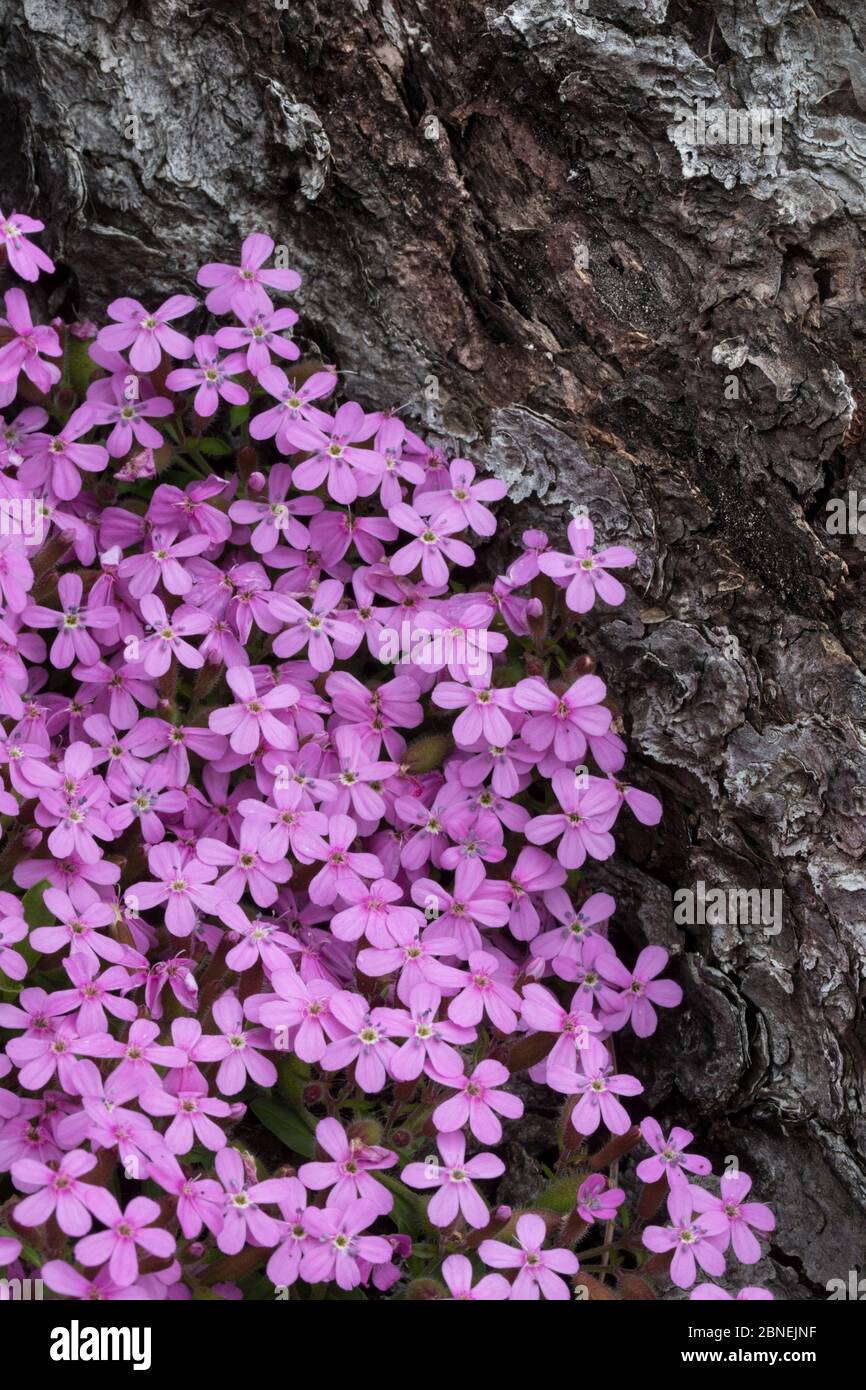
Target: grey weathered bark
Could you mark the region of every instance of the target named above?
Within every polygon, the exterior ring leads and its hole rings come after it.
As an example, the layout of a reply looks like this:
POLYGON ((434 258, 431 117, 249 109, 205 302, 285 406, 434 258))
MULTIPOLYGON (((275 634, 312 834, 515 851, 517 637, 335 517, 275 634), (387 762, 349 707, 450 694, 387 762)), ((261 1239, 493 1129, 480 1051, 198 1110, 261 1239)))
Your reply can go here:
POLYGON ((196 5, 172 0, 0 0, 6 72, 0 156, 2 203, 44 217, 64 271, 54 297, 97 317, 118 292, 147 297, 189 286, 201 260, 229 258, 243 233, 268 229, 304 274, 301 304, 307 339, 349 373, 353 394, 372 405, 397 405, 509 481, 511 531, 539 523, 559 536, 575 501, 587 504, 605 541, 628 540, 641 554, 635 597, 610 619, 588 623, 587 645, 621 701, 639 779, 662 795, 667 815, 659 832, 627 831, 622 853, 595 878, 611 886, 633 946, 657 940, 680 954, 686 1007, 663 1026, 653 1062, 636 1058, 657 1114, 693 1121, 717 1159, 733 1153, 780 1215, 771 1259, 756 1270, 784 1298, 826 1297, 825 1282, 861 1265, 866 1249, 866 1133, 861 1000, 866 952, 866 792, 864 539, 826 534, 826 499, 866 486, 862 446, 866 169, 866 5, 800 0, 588 0, 497 0, 310 0, 196 5), (673 926, 672 892, 695 884, 785 889, 784 928, 673 926), (676 140, 676 111, 702 97, 710 107, 777 107, 783 115, 779 150, 733 145, 690 151, 676 140))

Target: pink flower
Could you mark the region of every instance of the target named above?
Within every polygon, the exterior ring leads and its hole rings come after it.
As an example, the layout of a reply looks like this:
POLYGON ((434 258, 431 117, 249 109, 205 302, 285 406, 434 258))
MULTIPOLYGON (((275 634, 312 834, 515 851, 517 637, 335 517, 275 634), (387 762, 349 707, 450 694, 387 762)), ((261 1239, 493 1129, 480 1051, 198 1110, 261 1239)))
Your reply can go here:
POLYGON ((34 283, 38 278, 40 271, 50 274, 55 270, 54 262, 37 246, 29 240, 25 234, 42 231, 45 225, 42 221, 14 212, 7 218, 0 210, 0 243, 5 249, 11 268, 24 279, 34 283))
POLYGON ((79 1149, 63 1154, 58 1166, 54 1168, 32 1159, 20 1159, 12 1165, 12 1177, 18 1189, 34 1193, 18 1203, 14 1209, 15 1221, 26 1226, 42 1225, 55 1215, 61 1230, 69 1236, 82 1236, 92 1229, 91 1200, 97 1190, 93 1185, 78 1181, 96 1166, 96 1157, 79 1149))
POLYGON ((723 1275, 725 1268, 724 1255, 719 1247, 719 1238, 727 1235, 729 1223, 721 1211, 694 1212, 693 1189, 687 1184, 677 1184, 668 1193, 667 1205, 672 1225, 667 1227, 651 1225, 645 1228, 642 1238, 645 1246, 655 1253, 674 1252, 671 1268, 671 1278, 678 1288, 689 1288, 696 1279, 696 1265, 713 1277, 723 1275))
POLYGON ((209 886, 217 875, 217 867, 184 855, 178 846, 162 843, 148 851, 148 866, 155 880, 134 883, 125 893, 125 901, 136 913, 166 903, 165 922, 169 932, 177 936, 187 936, 193 931, 196 921, 196 909, 205 912, 214 911, 217 899, 216 891, 209 886))
POLYGON ((499 1090, 509 1079, 509 1072, 501 1063, 492 1059, 487 1059, 478 1063, 472 1074, 455 1077, 436 1077, 441 1084, 456 1088, 458 1093, 436 1107, 432 1117, 437 1130, 448 1132, 460 1130, 468 1123, 473 1136, 481 1143, 498 1145, 502 1137, 502 1127, 495 1111, 511 1119, 517 1119, 523 1114, 524 1105, 518 1096, 499 1090))
POLYGON ((614 606, 622 605, 626 593, 620 582, 607 572, 610 568, 629 567, 636 562, 636 555, 630 548, 622 546, 609 547, 593 553, 594 529, 588 518, 581 515, 569 524, 567 534, 573 553, 569 555, 554 551, 548 551, 538 556, 538 566, 543 573, 567 583, 566 602, 573 611, 583 614, 591 610, 597 596, 605 602, 614 606))
POLYGON ((231 519, 242 524, 255 526, 249 541, 257 555, 266 555, 277 547, 282 538, 295 549, 306 549, 310 543, 310 534, 306 527, 295 518, 300 515, 312 515, 321 511, 323 503, 316 497, 294 497, 287 501, 291 483, 291 471, 286 464, 280 463, 271 467, 268 480, 268 501, 241 500, 233 503, 229 512, 231 519))
POLYGON ((300 697, 296 687, 288 683, 277 685, 261 695, 257 693, 255 681, 249 667, 230 667, 226 673, 226 681, 238 699, 238 703, 211 712, 208 725, 219 733, 228 737, 231 746, 237 753, 253 753, 262 741, 275 748, 291 748, 297 741, 292 728, 275 717, 274 711, 287 709, 297 704, 300 697))
MULTIPOLYGON (((620 797, 628 806, 635 818, 642 824, 650 826, 656 826, 661 819, 663 807, 661 803, 657 797, 639 788, 624 783, 618 778, 610 775, 620 797)), ((606 772, 609 768, 604 765, 598 756, 597 749, 593 747, 593 755, 600 766, 605 766, 606 772)))
POLYGON ((608 920, 616 910, 616 900, 608 893, 594 893, 575 911, 567 895, 549 894, 547 905, 560 924, 534 938, 532 945, 533 954, 543 960, 551 960, 554 973, 561 979, 574 981, 583 959, 584 949, 589 940, 605 939, 593 931, 593 927, 608 920))
POLYGON ((227 1255, 238 1254, 249 1241, 263 1247, 274 1247, 280 1239, 280 1225, 273 1217, 261 1210, 261 1205, 276 1204, 291 1193, 290 1179, 271 1179, 249 1184, 241 1156, 235 1148, 225 1147, 218 1151, 215 1162, 216 1172, 225 1190, 224 1222, 217 1238, 217 1247, 227 1255))
POLYGON ((480 738, 489 744, 500 747, 509 744, 515 733, 504 711, 517 709, 513 692, 505 688, 497 688, 484 685, 464 685, 456 682, 442 681, 435 688, 432 695, 433 704, 445 709, 464 709, 453 724, 454 739, 462 747, 472 747, 480 738))
MULTIPOLYGON (((423 925, 424 919, 418 909, 402 906, 404 891, 390 879, 380 878, 369 884, 347 884, 343 896, 351 905, 331 918, 331 929, 341 941, 354 941, 363 936, 388 953, 398 941, 402 944, 403 936, 394 934, 409 931, 413 941, 419 926, 423 925)), ((375 973, 391 973, 389 968, 375 973)))
POLYGON ((184 490, 168 484, 160 484, 154 492, 149 509, 149 516, 155 526, 172 530, 182 527, 194 533, 202 533, 208 536, 212 544, 226 541, 231 533, 231 523, 225 514, 209 501, 226 491, 227 483, 218 477, 210 477, 204 480, 189 483, 184 490))
POLYGON ((10 1237, 0 1236, 0 1268, 14 1263, 18 1258, 21 1252, 21 1243, 17 1240, 10 1237))
POLYGON ((160 1117, 174 1116, 164 1136, 164 1142, 171 1153, 185 1155, 191 1150, 196 1139, 206 1148, 217 1152, 226 1145, 226 1136, 210 1117, 225 1118, 231 1114, 231 1107, 225 1102, 207 1095, 203 1083, 192 1085, 187 1089, 170 1090, 157 1087, 146 1087, 138 1099, 141 1108, 149 1114, 160 1117))
POLYGON ((208 263, 199 269, 197 279, 199 285, 211 289, 205 300, 206 307, 214 314, 223 315, 231 309, 241 318, 259 312, 264 315, 271 314, 273 306, 264 286, 291 293, 300 286, 300 277, 296 271, 289 269, 275 269, 265 270, 261 268, 274 250, 274 243, 271 237, 261 233, 254 233, 246 238, 242 244, 240 267, 221 263, 208 263))
POLYGON ((439 884, 428 878, 417 879, 412 885, 411 896, 416 903, 431 910, 436 916, 430 934, 434 940, 440 937, 455 938, 460 942, 460 954, 466 960, 472 951, 481 949, 482 942, 478 927, 502 927, 508 922, 507 886, 500 881, 488 880, 483 863, 476 859, 463 859, 458 864, 455 875, 453 894, 439 884))
POLYGON ((278 897, 277 885, 286 882, 292 874, 291 866, 284 860, 272 860, 265 857, 265 848, 253 820, 243 820, 236 846, 208 837, 199 840, 196 852, 203 864, 227 870, 219 878, 212 891, 217 898, 221 897, 237 903, 246 891, 259 907, 271 907, 278 897))
POLYGON ((190 556, 199 554, 211 544, 209 537, 201 533, 190 535, 178 540, 175 532, 153 532, 147 549, 123 559, 118 566, 119 577, 128 582, 130 595, 138 601, 161 584, 171 594, 184 596, 194 587, 192 578, 181 562, 190 556))
POLYGON ((316 1244, 309 1234, 306 1221, 307 1193, 302 1183, 296 1178, 287 1179, 288 1193, 278 1204, 285 1223, 280 1244, 268 1261, 267 1276, 275 1285, 290 1286, 296 1282, 300 1274, 300 1265, 305 1254, 315 1248, 316 1244))
POLYGON ((377 1093, 385 1086, 391 1061, 396 1051, 396 1046, 390 1039, 390 1011, 382 1008, 369 1009, 363 997, 346 991, 340 991, 332 995, 330 1005, 335 1018, 348 1035, 330 1043, 321 1054, 321 1064, 325 1070, 344 1070, 354 1061, 356 1082, 364 1093, 377 1093))
POLYGON ((83 1301, 144 1301, 149 1296, 139 1284, 121 1286, 111 1280, 107 1268, 100 1269, 93 1278, 89 1278, 62 1261, 53 1260, 45 1263, 40 1270, 41 1276, 48 1287, 62 1298, 83 1301))
POLYGON ((624 1203, 626 1194, 622 1189, 608 1186, 608 1180, 601 1174, 592 1174, 581 1183, 577 1194, 576 1209, 581 1218, 587 1223, 614 1221, 620 1206, 624 1203))
POLYGON ((515 1030, 522 998, 498 976, 504 975, 501 959, 483 951, 474 951, 468 957, 469 977, 466 986, 448 1005, 448 1016, 452 1021, 466 1027, 478 1026, 486 1012, 492 1026, 507 1035, 515 1030))
POLYGON ((300 356, 300 348, 281 331, 292 327, 298 322, 298 315, 292 308, 285 307, 271 312, 264 312, 258 308, 244 313, 242 327, 222 327, 215 335, 215 341, 220 348, 245 349, 246 370, 259 380, 263 371, 271 365, 271 352, 284 359, 295 360, 300 356))
POLYGON ((109 1277, 119 1288, 125 1288, 135 1283, 139 1273, 137 1245, 150 1255, 161 1259, 169 1259, 175 1250, 175 1240, 167 1231, 152 1224, 160 1217, 160 1206, 149 1198, 135 1197, 122 1212, 114 1197, 104 1188, 95 1188, 90 1200, 90 1209, 108 1229, 85 1237, 75 1245, 75 1259, 82 1265, 88 1266, 108 1264, 109 1277))
POLYGON ((654 1152, 655 1156, 641 1161, 636 1170, 639 1180, 644 1183, 654 1183, 665 1175, 671 1187, 687 1182, 687 1172, 705 1176, 713 1170, 709 1159, 699 1155, 688 1154, 683 1151, 693 1142, 693 1133, 675 1126, 666 1140, 659 1124, 653 1117, 646 1117, 639 1126, 644 1140, 654 1152))
POLYGON ((276 590, 271 600, 271 610, 278 622, 290 624, 273 642, 274 653, 281 657, 294 656, 307 646, 310 663, 316 672, 329 671, 334 663, 334 647, 338 658, 342 659, 352 653, 358 645, 358 636, 349 622, 335 616, 343 597, 343 585, 334 580, 324 580, 313 595, 311 611, 306 609, 294 599, 276 590))
POLYGON ((351 505, 359 495, 366 496, 374 490, 384 465, 384 460, 375 450, 358 447, 375 434, 379 421, 378 415, 366 415, 361 406, 354 402, 347 402, 338 408, 331 424, 323 428, 311 422, 296 421, 285 428, 285 437, 294 447, 312 455, 294 468, 293 481, 295 488, 312 492, 326 482, 329 495, 341 505, 351 505))
POLYGON ((137 300, 130 298, 118 298, 108 305, 107 314, 116 323, 101 330, 97 340, 100 346, 110 351, 120 352, 130 347, 129 359, 133 368, 144 373, 151 372, 159 366, 163 350, 170 357, 185 359, 193 355, 193 345, 190 339, 168 326, 170 322, 186 315, 196 307, 197 301, 189 295, 174 295, 167 300, 152 314, 137 300))
MULTIPOLYGON (((101 424, 112 424, 113 428, 106 442, 107 453, 113 458, 123 458, 128 454, 135 442, 147 451, 160 448, 165 442, 161 433, 148 423, 148 418, 164 418, 173 414, 175 408, 168 398, 154 395, 151 388, 140 398, 130 392, 130 379, 126 373, 119 372, 107 379, 102 379, 89 389, 87 402, 95 421, 101 424)), ((135 476, 148 473, 140 463, 135 468, 135 476)))
POLYGON ((259 384, 278 404, 256 415, 250 422, 250 436, 257 440, 274 437, 277 448, 284 454, 294 453, 297 447, 288 436, 291 428, 296 422, 305 422, 325 431, 331 426, 331 417, 312 403, 331 394, 338 382, 334 372, 316 372, 300 385, 289 380, 280 367, 268 366, 259 373, 259 384))
POLYGON ((374 1207, 378 1215, 386 1215, 393 1208, 393 1195, 370 1175, 372 1172, 393 1167, 398 1156, 387 1148, 365 1144, 361 1138, 349 1138, 344 1128, 336 1119, 326 1118, 318 1123, 316 1130, 316 1144, 331 1158, 331 1162, 310 1162, 302 1165, 298 1171, 299 1180, 311 1191, 321 1191, 331 1187, 327 1206, 345 1207, 355 1199, 364 1199, 374 1207))
POLYGON ((540 573, 538 559, 549 547, 549 541, 546 532, 532 529, 522 532, 521 540, 524 550, 517 560, 512 563, 507 572, 506 579, 511 586, 519 587, 528 583, 540 573))
POLYGON ((286 951, 299 949, 294 937, 286 931, 281 931, 275 922, 264 922, 258 917, 252 923, 236 903, 225 898, 217 904, 217 915, 229 930, 229 940, 238 942, 224 958, 230 970, 249 970, 260 959, 268 973, 287 969, 286 951))
POLYGON ((629 972, 612 951, 599 956, 597 966, 603 979, 618 986, 624 992, 620 994, 610 990, 602 991, 600 1001, 604 1009, 616 1015, 616 1027, 621 1027, 629 1018, 637 1037, 649 1037, 656 1029, 658 1020, 653 1004, 668 1008, 676 1007, 682 1002, 682 988, 673 981, 654 979, 668 963, 668 952, 657 946, 650 946, 641 951, 633 972, 629 972))
POLYGON ((17 542, 10 537, 0 537, 0 593, 5 604, 10 612, 21 613, 27 605, 27 596, 34 583, 33 568, 17 542))
POLYGON ((463 523, 454 520, 438 519, 427 520, 406 503, 399 503, 389 509, 389 518, 400 530, 410 533, 415 538, 395 552, 389 560, 391 570, 396 576, 410 575, 419 565, 424 581, 435 588, 444 587, 448 581, 449 573, 447 561, 463 567, 475 564, 475 556, 471 547, 464 542, 453 538, 455 533, 464 529, 463 523))
POLYGON ((110 904, 97 899, 79 912, 67 894, 59 889, 49 888, 43 892, 43 903, 60 925, 36 927, 30 934, 30 942, 35 950, 47 954, 68 948, 70 953, 82 953, 96 961, 99 956, 114 963, 131 964, 137 954, 129 947, 102 933, 102 929, 114 923, 116 914, 110 904))
POLYGON ((17 952, 11 949, 12 945, 25 939, 28 934, 26 921, 22 918, 11 917, 0 920, 0 969, 11 979, 19 981, 26 977, 28 970, 27 961, 17 952))
POLYGON ((247 389, 229 378, 244 371, 245 365, 243 354, 233 353, 220 360, 217 341, 212 335, 201 335, 195 338, 194 351, 198 367, 175 369, 166 378, 166 388, 172 391, 183 391, 197 388, 194 403, 195 414, 207 420, 215 413, 221 399, 232 405, 246 404, 249 399, 247 389))
POLYGON ((480 1153, 465 1161, 465 1141, 463 1135, 458 1132, 438 1135, 437 1141, 442 1160, 441 1164, 433 1160, 408 1164, 401 1173, 402 1180, 411 1187, 421 1189, 439 1188, 428 1204, 427 1215, 430 1222, 437 1227, 449 1227, 461 1214, 473 1229, 483 1229, 489 1222, 488 1208, 474 1185, 474 1180, 497 1178, 505 1172, 505 1164, 492 1153, 480 1153))
POLYGON ((33 604, 26 606, 21 617, 29 626, 37 628, 58 628, 58 633, 52 644, 50 655, 53 666, 62 669, 69 667, 75 659, 88 665, 99 661, 100 649, 86 629, 104 630, 115 627, 117 622, 117 612, 108 606, 94 604, 92 593, 82 606, 83 584, 80 574, 66 573, 59 579, 58 592, 62 612, 33 604))
POLYGON ((345 1207, 309 1208, 306 1213, 306 1229, 313 1240, 300 1261, 300 1275, 306 1282, 319 1283, 335 1279, 340 1289, 349 1290, 359 1285, 361 1277, 358 1261, 362 1260, 374 1266, 390 1262, 392 1250, 385 1238, 360 1234, 379 1216, 375 1204, 361 1198, 348 1203, 345 1207))
POLYGON ((561 811, 536 817, 529 821, 525 830, 526 838, 535 845, 545 844, 561 835, 556 857, 566 869, 581 868, 587 857, 601 860, 609 858, 614 853, 615 843, 609 832, 618 812, 618 799, 607 780, 589 775, 587 787, 578 787, 572 774, 562 768, 552 775, 553 789, 561 811))
POLYGON ((141 643, 141 660, 144 670, 149 676, 158 677, 168 671, 173 655, 183 667, 197 669, 204 665, 204 659, 199 652, 186 641, 186 637, 204 632, 211 622, 208 614, 183 604, 169 616, 162 601, 153 594, 147 594, 141 600, 140 605, 142 614, 152 634, 141 643))
POLYGON ((502 1275, 489 1274, 482 1277, 473 1288, 472 1284, 473 1272, 470 1260, 465 1255, 455 1254, 447 1257, 443 1262, 441 1272, 454 1301, 477 1301, 508 1300, 511 1296, 511 1286, 502 1275))
POLYGON ((421 984, 414 989, 409 1001, 409 1010, 386 1010, 386 1016, 390 1032, 407 1039, 391 1058, 390 1067, 392 1076, 399 1081, 414 1080, 424 1071, 429 1075, 456 1076, 463 1072, 463 1060, 451 1043, 463 1044, 474 1040, 476 1030, 460 1026, 448 1020, 436 1020, 441 1001, 441 993, 434 985, 421 984))
POLYGON ((568 1287, 560 1275, 575 1275, 580 1267, 578 1259, 572 1252, 562 1248, 542 1250, 547 1234, 544 1220, 533 1212, 518 1217, 515 1234, 521 1248, 517 1249, 503 1242, 491 1240, 484 1240, 479 1247, 479 1256, 487 1265, 497 1269, 514 1268, 519 1271, 511 1289, 511 1299, 517 1301, 537 1301, 543 1293, 545 1299, 553 1301, 568 1300, 570 1296, 568 1287))
POLYGON ((496 517, 481 503, 503 499, 507 490, 505 484, 493 478, 475 482, 475 468, 468 460, 456 459, 450 464, 449 471, 452 486, 449 492, 430 491, 419 494, 415 500, 416 511, 421 515, 430 516, 438 523, 454 524, 455 529, 463 530, 468 526, 477 534, 484 537, 491 537, 496 531, 496 517))
POLYGON ((365 880, 381 878, 383 871, 381 863, 375 855, 350 849, 357 837, 356 822, 346 815, 333 815, 329 821, 328 841, 312 832, 299 835, 299 847, 309 860, 324 860, 324 866, 311 881, 308 891, 313 902, 327 906, 343 895, 344 886, 351 885, 349 891, 357 892, 365 880))
POLYGON ((150 765, 139 778, 129 778, 122 772, 118 772, 111 781, 111 790, 116 799, 112 821, 113 829, 120 831, 137 819, 143 840, 147 844, 157 843, 163 839, 166 833, 163 817, 176 816, 187 808, 187 796, 179 789, 166 787, 169 772, 164 766, 150 765))
POLYGON ((529 712, 530 716, 521 727, 521 739, 536 753, 548 753, 551 749, 557 763, 577 763, 583 759, 587 748, 586 735, 602 735, 611 724, 610 712, 602 703, 607 693, 604 682, 594 675, 581 676, 563 695, 557 695, 537 676, 519 682, 514 691, 514 699, 518 707, 529 712))
POLYGON ((775 1216, 766 1204, 745 1201, 752 1187, 752 1179, 743 1173, 722 1176, 720 1183, 720 1196, 716 1197, 705 1189, 694 1186, 689 1187, 694 1210, 704 1216, 711 1213, 721 1215, 725 1223, 722 1233, 717 1237, 716 1242, 723 1253, 731 1245, 739 1261, 745 1264, 755 1264, 761 1257, 761 1247, 751 1228, 766 1234, 775 1230, 775 1216))
POLYGON ((79 497, 82 484, 79 469, 88 472, 103 472, 108 465, 109 457, 107 449, 97 444, 83 444, 78 441, 92 429, 96 421, 95 409, 89 404, 84 404, 74 411, 60 431, 55 435, 39 432, 32 434, 25 443, 25 460, 19 470, 18 479, 27 488, 38 488, 48 484, 57 497, 65 502, 79 497))
POLYGON ((644 1088, 636 1078, 627 1074, 614 1074, 612 1065, 591 1065, 587 1059, 587 1074, 572 1072, 563 1067, 549 1065, 547 1072, 547 1082, 554 1089, 570 1095, 580 1095, 580 1099, 570 1115, 573 1126, 580 1135, 594 1134, 602 1120, 611 1133, 617 1135, 624 1134, 631 1126, 630 1117, 617 1098, 618 1095, 634 1096, 642 1093, 644 1088))
POLYGON ((187 1240, 192 1240, 199 1236, 204 1225, 211 1232, 218 1235, 222 1229, 224 1220, 225 1190, 219 1183, 211 1179, 187 1177, 174 1155, 166 1152, 148 1165, 147 1176, 177 1199, 176 1213, 182 1232, 187 1240))
POLYGON ((122 966, 112 965, 98 975, 99 963, 92 957, 79 952, 66 958, 63 965, 75 988, 56 991, 54 997, 67 1013, 77 1008, 76 1022, 78 1031, 81 1036, 106 1032, 108 1025, 106 1013, 130 1023, 137 1016, 137 1003, 123 996, 133 988, 134 981, 122 966))
MULTIPOLYGON (((397 996, 403 1004, 408 1003, 415 988, 423 982, 443 988, 461 987, 465 978, 464 973, 442 963, 437 957, 455 954, 459 951, 459 942, 455 939, 441 939, 434 941, 419 932, 417 923, 407 922, 401 925, 395 923, 390 929, 390 942, 380 948, 360 950, 356 959, 358 969, 373 978, 400 972, 397 984, 397 996)), ((404 909, 408 914, 416 909, 404 909)), ((418 912, 418 916, 423 923, 423 915, 418 912)))
MULTIPOLYGON (((333 1008, 337 995, 336 987, 331 981, 320 978, 306 981, 291 966, 272 972, 271 981, 275 994, 258 996, 257 1000, 247 1002, 247 1011, 266 1027, 278 1032, 290 1029, 297 1029, 293 1036, 291 1049, 302 1061, 310 1063, 323 1060, 327 1050, 328 1039, 339 1035, 342 1031, 333 1008)), ((277 1044, 282 1052, 287 1050, 286 1044, 277 1044)))
MULTIPOLYGON (((0 326, 11 328, 13 337, 0 348, 0 383, 15 383, 21 370, 38 390, 47 394, 60 379, 60 368, 42 360, 41 353, 51 357, 62 356, 62 348, 54 328, 42 325, 34 326, 27 298, 22 290, 14 287, 5 293, 6 318, 0 318, 0 326)), ((4 403, 11 397, 3 396, 4 403)))
POLYGON ((602 1031, 602 1026, 583 1005, 592 1001, 584 1001, 579 990, 573 995, 569 1008, 565 1008, 547 988, 539 984, 531 983, 523 986, 522 1018, 529 1027, 539 1032, 560 1035, 549 1056, 548 1067, 564 1067, 572 1072, 578 1064, 585 1071, 585 1065, 604 1065, 608 1059, 607 1051, 594 1035, 602 1031))
POLYGON ((186 1064, 187 1056, 179 1047, 160 1044, 157 1040, 161 1031, 156 1023, 143 1019, 135 1019, 126 1033, 124 1042, 104 1033, 81 1039, 77 1047, 78 1052, 91 1057, 115 1059, 118 1063, 111 1073, 111 1096, 114 1103, 121 1104, 139 1095, 145 1088, 160 1086, 160 1078, 155 1066, 180 1067, 186 1064))
POLYGON ((277 1071, 270 1059, 261 1055, 261 1049, 270 1049, 271 1043, 265 1028, 245 1030, 243 1008, 235 994, 227 993, 213 1004, 213 1019, 222 1036, 208 1038, 207 1048, 211 1059, 221 1062, 216 1077, 216 1086, 223 1095, 236 1095, 247 1083, 248 1079, 264 1087, 273 1086, 277 1080, 277 1071))

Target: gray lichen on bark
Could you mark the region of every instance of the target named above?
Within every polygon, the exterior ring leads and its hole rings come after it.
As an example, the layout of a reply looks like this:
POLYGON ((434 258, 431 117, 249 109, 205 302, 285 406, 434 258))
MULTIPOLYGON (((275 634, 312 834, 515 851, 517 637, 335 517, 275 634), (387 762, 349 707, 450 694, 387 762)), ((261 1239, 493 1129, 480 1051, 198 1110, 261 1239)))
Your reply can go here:
POLYGON ((657 1114, 692 1122, 718 1159, 733 1154, 779 1211, 771 1258, 756 1270, 782 1297, 824 1297, 826 1281, 862 1264, 866 1247, 863 984, 866 958, 866 608, 862 600, 863 538, 827 534, 826 500, 866 486, 863 456, 863 217, 866 211, 866 5, 797 1, 517 0, 509 6, 464 0, 191 4, 170 0, 0 0, 5 55, 2 202, 44 217, 66 278, 55 294, 94 317, 119 292, 150 299, 191 285, 199 262, 230 257, 242 235, 262 227, 287 246, 304 277, 302 311, 307 340, 348 374, 352 392, 371 405, 397 406, 509 481, 512 542, 529 523, 560 537, 574 503, 586 503, 605 541, 628 541, 641 554, 632 597, 621 611, 588 621, 586 643, 621 704, 637 779, 663 796, 667 815, 659 832, 628 828, 618 857, 591 875, 619 897, 618 923, 633 949, 655 940, 676 952, 687 1001, 646 1057, 631 1048, 657 1114), (786 911, 780 936, 734 925, 676 929, 671 895, 701 878, 709 885, 783 887, 786 911), (684 148, 677 115, 700 98, 712 106, 779 109, 781 148, 684 148))

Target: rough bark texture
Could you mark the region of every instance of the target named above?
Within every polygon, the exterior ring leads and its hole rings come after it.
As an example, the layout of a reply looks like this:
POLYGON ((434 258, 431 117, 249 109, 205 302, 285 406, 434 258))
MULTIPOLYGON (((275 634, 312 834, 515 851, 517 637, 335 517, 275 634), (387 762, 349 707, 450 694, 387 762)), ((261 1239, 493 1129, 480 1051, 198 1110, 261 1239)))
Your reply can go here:
POLYGON ((826 534, 826 499, 866 485, 862 446, 866 167, 866 4, 797 0, 589 0, 589 14, 574 0, 325 0, 186 3, 170 0, 0 0, 6 68, 0 158, 2 202, 44 217, 62 269, 52 303, 98 316, 116 293, 154 297, 190 286, 198 262, 229 256, 249 230, 268 229, 305 276, 301 307, 308 340, 348 373, 353 394, 371 405, 396 406, 502 476, 512 488, 506 531, 541 523, 559 539, 575 502, 587 504, 605 541, 630 542, 641 556, 634 598, 610 620, 588 623, 587 645, 622 704, 636 778, 662 795, 667 815, 659 832, 626 831, 619 856, 597 876, 620 898, 619 924, 633 947, 656 940, 678 954, 687 1003, 662 1029, 653 1062, 633 1056, 657 1114, 691 1120, 716 1158, 734 1154, 779 1213, 773 1256, 756 1270, 782 1298, 826 1298, 825 1282, 861 1265, 866 1247, 863 984, 866 962, 866 790, 864 540, 826 534), (721 107, 774 106, 784 113, 780 151, 727 146, 690 153, 676 142, 676 109, 700 97, 721 107), (784 888, 784 931, 773 937, 757 926, 674 927, 671 894, 702 879, 710 886, 784 888), (727 399, 724 380, 736 376, 740 398, 727 399))

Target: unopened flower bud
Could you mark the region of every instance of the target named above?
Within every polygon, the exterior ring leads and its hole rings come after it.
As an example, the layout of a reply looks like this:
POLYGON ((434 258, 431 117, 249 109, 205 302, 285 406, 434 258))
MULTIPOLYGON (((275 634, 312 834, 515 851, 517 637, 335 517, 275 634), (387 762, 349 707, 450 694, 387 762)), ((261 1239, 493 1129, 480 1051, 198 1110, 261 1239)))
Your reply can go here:
POLYGON ((359 1141, 365 1147, 372 1147, 380 1144, 382 1137, 382 1126, 376 1121, 372 1119, 363 1119, 349 1126, 347 1132, 350 1142, 354 1140, 359 1141))

